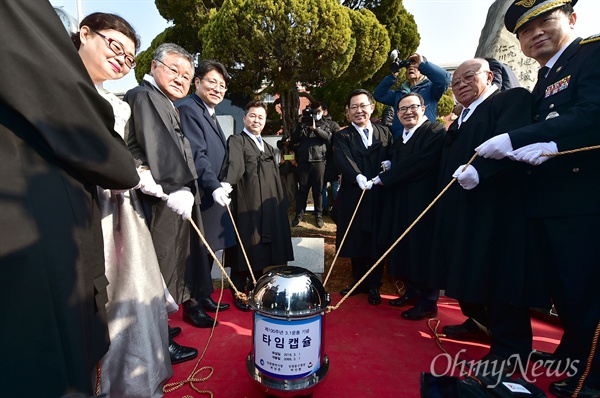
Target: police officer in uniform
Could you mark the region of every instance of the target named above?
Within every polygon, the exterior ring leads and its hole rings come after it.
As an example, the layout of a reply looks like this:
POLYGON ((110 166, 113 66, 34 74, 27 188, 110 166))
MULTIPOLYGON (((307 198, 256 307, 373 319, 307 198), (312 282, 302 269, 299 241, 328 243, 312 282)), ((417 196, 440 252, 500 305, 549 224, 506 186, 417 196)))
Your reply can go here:
POLYGON ((508 8, 505 18, 506 29, 516 34, 524 54, 535 59, 541 66, 537 84, 533 90, 533 124, 492 138, 476 148, 482 157, 498 159, 506 157, 529 164, 526 204, 531 228, 529 247, 534 248, 529 260, 543 267, 543 275, 564 329, 564 335, 554 354, 557 359, 576 361, 577 373, 569 378, 553 382, 549 390, 559 397, 569 397, 580 387, 578 397, 600 397, 600 349, 596 348, 595 354, 588 365, 595 332, 600 320, 600 297, 597 286, 600 276, 600 150, 589 150, 561 156, 542 156, 547 154, 600 144, 600 44, 600 37, 596 36, 586 39, 576 38, 574 28, 577 18, 573 8, 577 0, 517 0, 508 8))

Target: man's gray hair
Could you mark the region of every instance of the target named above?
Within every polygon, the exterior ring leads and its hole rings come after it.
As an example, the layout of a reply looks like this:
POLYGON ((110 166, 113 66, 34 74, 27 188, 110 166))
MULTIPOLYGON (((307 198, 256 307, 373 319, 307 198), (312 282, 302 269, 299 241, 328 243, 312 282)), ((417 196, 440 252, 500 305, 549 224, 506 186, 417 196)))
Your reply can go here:
POLYGON ((176 44, 172 43, 163 43, 157 47, 154 53, 154 59, 161 61, 163 61, 167 54, 173 54, 185 58, 189 61, 193 68, 194 64, 193 63, 193 57, 190 53, 180 46, 176 44))

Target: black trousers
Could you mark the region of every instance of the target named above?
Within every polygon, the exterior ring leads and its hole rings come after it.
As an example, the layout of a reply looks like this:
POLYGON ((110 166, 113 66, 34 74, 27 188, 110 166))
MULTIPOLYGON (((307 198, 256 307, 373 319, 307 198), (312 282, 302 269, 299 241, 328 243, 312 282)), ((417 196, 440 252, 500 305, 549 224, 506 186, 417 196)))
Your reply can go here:
MULTIPOLYGON (((375 263, 378 259, 374 259, 365 257, 351 257, 352 275, 355 282, 361 279, 365 274, 375 263)), ((363 282, 363 285, 365 285, 369 288, 377 288, 381 287, 382 283, 382 279, 384 270, 383 261, 371 272, 363 282)))
MULTIPOLYGON (((595 330, 600 320, 600 295, 598 291, 598 282, 600 278, 600 213, 577 216, 537 218, 531 219, 534 245, 531 254, 530 261, 540 261, 552 300, 558 313, 564 332, 561 342, 554 354, 560 357, 580 360, 578 377, 584 370, 590 351, 595 330)), ((587 382, 591 387, 600 388, 600 347, 597 347, 587 382)))
MULTIPOLYGON (((192 299, 201 300, 207 298, 212 294, 214 290, 212 282, 211 271, 213 260, 194 229, 190 227, 190 253, 185 264, 183 302, 192 299)), ((196 205, 192 217, 198 226, 203 225, 197 223, 202 221, 198 220, 200 212, 196 205)), ((186 221, 187 225, 190 222, 186 221)))
POLYGON ((312 189, 315 212, 316 215, 322 215, 323 205, 322 191, 324 183, 325 161, 320 162, 302 162, 298 163, 298 178, 299 188, 296 199, 296 214, 302 214, 306 207, 309 189, 312 189))

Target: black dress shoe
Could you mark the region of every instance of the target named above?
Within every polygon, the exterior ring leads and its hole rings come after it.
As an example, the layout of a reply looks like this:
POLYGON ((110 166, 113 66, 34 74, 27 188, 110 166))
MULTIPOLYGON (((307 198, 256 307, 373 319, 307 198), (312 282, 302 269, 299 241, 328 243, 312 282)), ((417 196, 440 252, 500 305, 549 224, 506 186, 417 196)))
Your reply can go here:
POLYGON ((408 305, 412 305, 413 306, 417 303, 415 299, 404 294, 400 297, 389 301, 389 305, 396 307, 403 307, 408 305))
POLYGON ((401 313, 402 318, 408 320, 422 320, 428 318, 432 318, 436 317, 438 313, 437 308, 430 310, 426 309, 422 307, 417 307, 415 306, 401 313))
MULTIPOLYGON (((365 286, 361 285, 356 288, 350 295, 350 296, 354 296, 360 294, 368 294, 369 292, 369 288, 365 286)), ((355 285, 355 283, 354 283, 349 286, 345 288, 340 291, 340 295, 345 296, 346 296, 355 285)))
POLYGON ((216 326, 219 324, 213 318, 206 314, 202 306, 189 304, 189 300, 183 303, 183 320, 195 327, 202 328, 210 328, 214 325, 216 326))
MULTIPOLYGON (((572 397, 578 385, 579 377, 572 377, 565 379, 554 382, 550 384, 549 391, 555 395, 559 397, 572 397)), ((580 398, 600 398, 600 389, 595 388, 584 385, 580 391, 577 396, 580 398)))
POLYGON ((230 305, 226 303, 222 303, 217 306, 217 303, 210 297, 201 300, 199 300, 199 304, 201 305, 206 312, 216 312, 218 307, 219 312, 220 311, 224 311, 228 309, 229 309, 230 305))
POLYGON ((478 364, 473 369, 473 376, 485 386, 495 386, 498 382, 498 375, 509 377, 513 375, 518 366, 517 360, 511 356, 509 359, 503 357, 493 353, 489 353, 476 363, 478 364))
POLYGON ((457 325, 447 325, 442 328, 442 333, 446 335, 446 337, 456 340, 467 341, 473 341, 490 342, 491 338, 489 335, 480 329, 478 329, 475 331, 471 331, 464 326, 464 324, 457 325))
POLYGON ((169 335, 170 339, 172 339, 180 334, 182 330, 180 327, 170 327, 169 325, 169 335))
POLYGON ((240 299, 234 296, 234 304, 237 309, 244 312, 249 312, 251 311, 251 307, 247 304, 246 304, 240 299))
POLYGON ((368 296, 368 300, 369 304, 374 305, 379 305, 382 301, 378 288, 370 288, 369 291, 368 296))
POLYGON ((198 351, 194 348, 190 347, 182 346, 170 339, 169 350, 172 365, 175 364, 190 360, 194 358, 198 355, 198 351))

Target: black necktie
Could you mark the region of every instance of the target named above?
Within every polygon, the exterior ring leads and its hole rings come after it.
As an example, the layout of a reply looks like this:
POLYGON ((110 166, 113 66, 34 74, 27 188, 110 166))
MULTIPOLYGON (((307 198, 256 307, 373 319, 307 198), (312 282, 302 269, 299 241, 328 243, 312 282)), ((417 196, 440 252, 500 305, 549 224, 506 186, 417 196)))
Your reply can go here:
POLYGON ((469 112, 470 112, 470 108, 465 108, 462 113, 461 118, 461 123, 463 123, 465 118, 466 118, 469 112))
POLYGON ((549 70, 549 69, 546 65, 538 70, 538 81, 541 81, 545 79, 547 74, 549 70))

